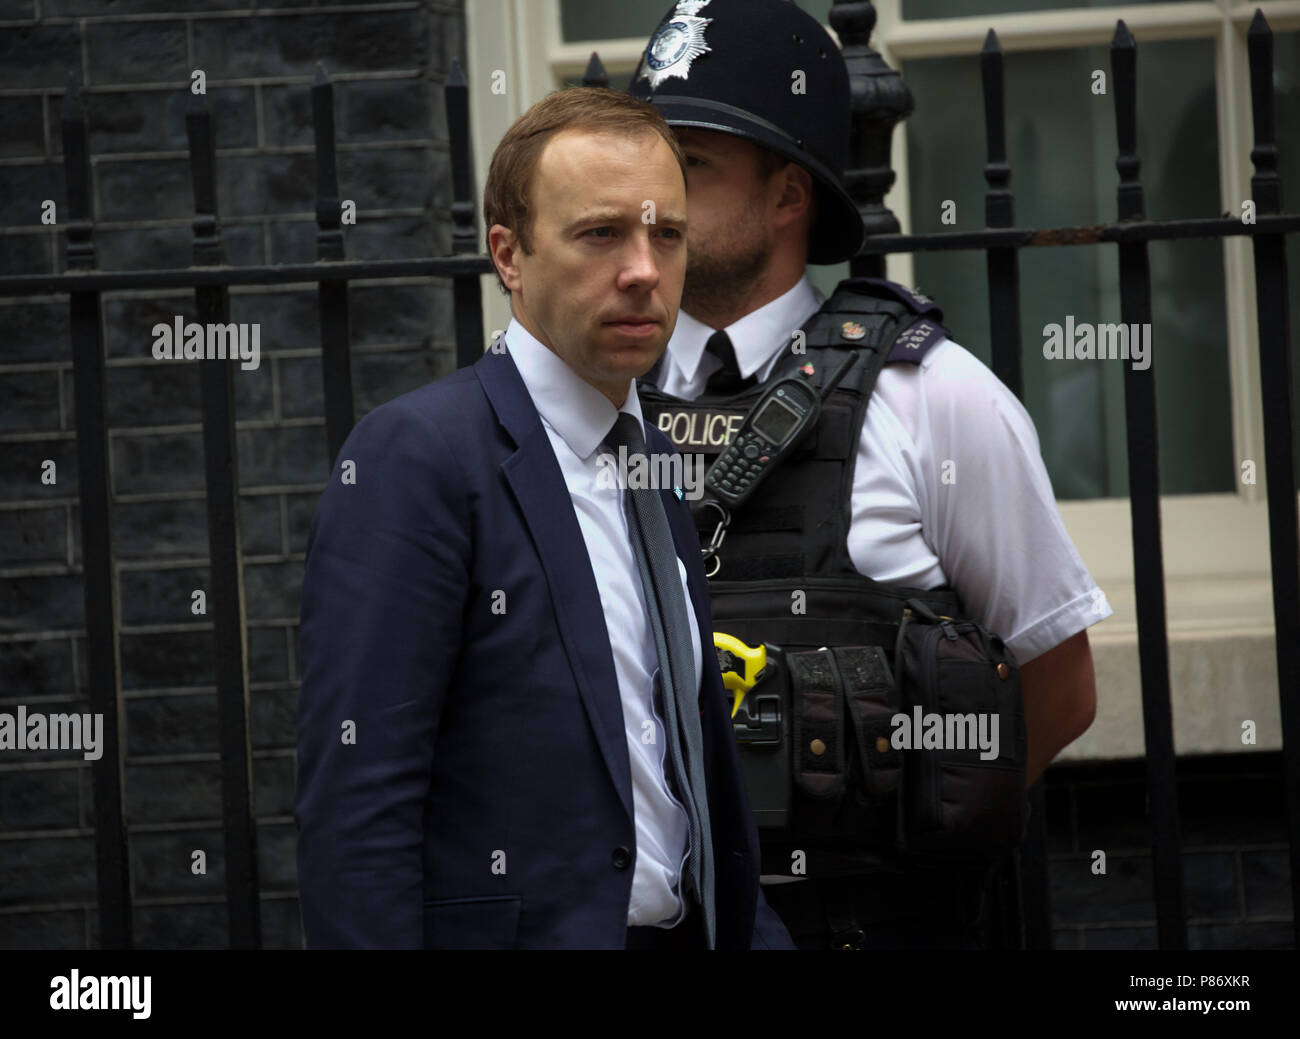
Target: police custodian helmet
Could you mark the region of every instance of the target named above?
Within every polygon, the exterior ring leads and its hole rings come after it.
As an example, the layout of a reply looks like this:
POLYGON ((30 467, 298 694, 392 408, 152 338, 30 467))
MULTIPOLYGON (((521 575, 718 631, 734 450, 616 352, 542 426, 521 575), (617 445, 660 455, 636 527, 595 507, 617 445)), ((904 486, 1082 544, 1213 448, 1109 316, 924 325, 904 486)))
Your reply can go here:
POLYGON ((848 155, 850 123, 849 75, 837 44, 819 23, 790 0, 679 0, 653 33, 633 78, 628 92, 654 104, 668 124, 736 134, 806 167, 816 183, 819 212, 810 233, 808 262, 820 264, 840 262, 856 254, 865 236, 861 218, 841 179, 848 155))

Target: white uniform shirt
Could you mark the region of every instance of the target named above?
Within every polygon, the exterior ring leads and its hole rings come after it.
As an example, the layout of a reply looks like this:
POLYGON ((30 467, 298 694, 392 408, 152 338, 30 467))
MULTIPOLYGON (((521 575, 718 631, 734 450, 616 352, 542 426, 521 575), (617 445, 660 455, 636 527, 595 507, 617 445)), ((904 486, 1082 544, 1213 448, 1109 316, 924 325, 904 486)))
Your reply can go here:
MULTIPOLYGON (((626 514, 622 506, 623 489, 599 478, 599 446, 613 426, 619 410, 643 421, 634 381, 620 410, 514 319, 505 331, 505 342, 540 417, 566 483, 596 580, 612 651, 630 758, 636 840, 635 861, 628 915, 628 926, 674 925, 685 915, 680 889, 689 840, 687 814, 667 785, 665 767, 666 737, 662 712, 653 705, 654 678, 659 666, 640 576, 632 549, 626 514)), ((688 589, 685 565, 677 560, 691 633, 698 699, 702 671, 700 633, 688 589)))
MULTIPOLYGON (((1019 401, 977 357, 946 337, 929 349, 920 365, 896 362, 882 367, 865 417, 854 470, 848 552, 857 571, 881 583, 931 589, 946 585, 956 590, 971 617, 1004 639, 1021 665, 1113 613, 1086 569, 1064 527, 1043 461, 1034 422, 1019 401), (944 461, 952 461, 953 482, 943 483, 944 461)), ((804 276, 791 290, 727 327, 742 376, 768 377, 792 335, 824 301, 804 276)), ((703 350, 713 330, 682 311, 656 381, 666 393, 694 400, 721 363, 703 350)))

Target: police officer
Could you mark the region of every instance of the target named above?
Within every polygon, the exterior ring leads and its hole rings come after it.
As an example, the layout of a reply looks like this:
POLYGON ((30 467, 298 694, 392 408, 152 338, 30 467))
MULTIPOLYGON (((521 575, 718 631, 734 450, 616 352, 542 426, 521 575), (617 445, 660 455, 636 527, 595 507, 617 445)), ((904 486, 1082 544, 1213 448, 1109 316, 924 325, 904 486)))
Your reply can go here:
MULTIPOLYGON (((879 279, 848 279, 826 300, 811 286, 804 265, 837 263, 855 255, 864 239, 861 218, 842 182, 850 131, 849 78, 837 44, 816 20, 787 0, 679 0, 650 38, 629 90, 655 104, 679 136, 688 159, 688 264, 680 317, 664 356, 638 386, 643 408, 686 456, 716 457, 770 381, 799 372, 817 385, 853 351, 859 361, 827 396, 818 426, 719 532, 715 510, 700 508, 696 520, 710 551, 714 625, 751 645, 766 642, 796 649, 889 643, 906 597, 918 598, 937 615, 971 618, 1004 638, 1020 663, 1027 748, 1026 786, 1091 723, 1095 709, 1094 679, 1086 628, 1112 613, 1064 530, 1029 414, 984 364, 947 336, 937 305, 902 286, 879 279)), ((978 947, 989 861, 922 862, 898 854, 893 839, 897 807, 857 796, 843 800, 834 819, 817 818, 797 791, 788 812, 766 813, 754 768, 746 768, 762 841, 764 893, 801 948, 978 947)), ((747 752, 742 738, 742 760, 753 766, 763 752, 747 752)))

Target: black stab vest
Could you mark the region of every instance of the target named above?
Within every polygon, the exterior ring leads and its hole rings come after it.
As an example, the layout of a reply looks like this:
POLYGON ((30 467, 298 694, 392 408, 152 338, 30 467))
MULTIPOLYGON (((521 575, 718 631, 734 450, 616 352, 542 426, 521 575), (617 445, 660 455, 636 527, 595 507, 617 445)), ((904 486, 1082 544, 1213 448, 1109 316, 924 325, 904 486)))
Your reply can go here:
MULTIPOLYGON (((965 617, 956 591, 882 584, 857 572, 847 550, 854 465, 870 398, 884 363, 920 363, 927 351, 945 336, 940 308, 902 286, 882 279, 852 278, 842 281, 818 311, 788 343, 768 380, 801 373, 817 388, 852 353, 858 359, 824 402, 818 425, 766 479, 752 499, 734 512, 719 551, 720 565, 709 581, 714 626, 752 645, 767 641, 790 651, 844 646, 883 646, 891 658, 905 599, 918 598, 937 614, 965 617)), ((765 388, 762 383, 731 397, 702 396, 690 402, 656 389, 658 366, 637 384, 643 414, 672 440, 689 465, 711 465, 765 388)), ((847 802, 834 836, 761 829, 765 872, 789 872, 788 848, 820 847, 818 872, 844 872, 879 863, 893 828, 892 812, 847 802)), ((718 520, 717 510, 691 502, 703 545, 708 543, 718 520)))

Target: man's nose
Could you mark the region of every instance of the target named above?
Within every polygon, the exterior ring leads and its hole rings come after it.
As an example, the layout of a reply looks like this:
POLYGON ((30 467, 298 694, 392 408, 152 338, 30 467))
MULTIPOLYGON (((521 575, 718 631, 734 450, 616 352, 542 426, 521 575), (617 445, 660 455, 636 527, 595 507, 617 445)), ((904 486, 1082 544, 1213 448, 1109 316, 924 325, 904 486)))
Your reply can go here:
POLYGON ((647 225, 644 233, 633 235, 624 253, 622 268, 619 275, 619 287, 625 290, 633 288, 652 289, 656 287, 660 278, 658 260, 654 252, 652 237, 655 230, 654 225, 647 225))

